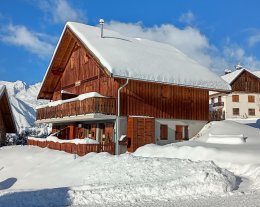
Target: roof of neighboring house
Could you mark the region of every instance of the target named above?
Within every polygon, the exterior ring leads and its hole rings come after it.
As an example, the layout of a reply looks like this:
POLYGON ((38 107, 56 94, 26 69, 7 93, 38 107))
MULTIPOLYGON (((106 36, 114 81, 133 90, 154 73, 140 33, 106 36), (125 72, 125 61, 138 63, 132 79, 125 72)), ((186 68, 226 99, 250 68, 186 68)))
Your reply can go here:
POLYGON ((6 132, 9 133, 16 133, 17 131, 16 126, 11 107, 8 96, 6 88, 4 85, 0 85, 0 111, 2 114, 4 122, 6 126, 6 132))
MULTIPOLYGON (((68 22, 65 26, 62 36, 68 27, 76 37, 82 42, 84 46, 90 50, 103 66, 109 72, 111 76, 116 77, 164 83, 202 88, 219 91, 228 91, 231 89, 229 85, 217 75, 205 67, 196 62, 174 47, 170 45, 139 38, 132 38, 124 36, 114 31, 104 29, 104 37, 100 38, 100 28, 79 23, 72 22, 68 22)), ((60 40, 53 55, 53 59, 58 49, 61 39, 60 40)), ((44 80, 49 72, 47 70, 44 80)))
POLYGON ((252 73, 256 76, 260 78, 260 71, 253 71, 252 73))
POLYGON ((247 71, 248 72, 254 76, 258 77, 259 79, 260 77, 260 71, 251 71, 247 69, 243 68, 243 69, 236 70, 232 72, 222 76, 220 77, 225 80, 227 83, 232 84, 243 71, 247 71))
MULTIPOLYGON (((242 72, 246 70, 247 69, 239 69, 241 70, 236 70, 232 72, 222 76, 220 77, 223 79, 228 83, 231 84, 242 72)), ((249 70, 248 72, 250 72, 249 70)))

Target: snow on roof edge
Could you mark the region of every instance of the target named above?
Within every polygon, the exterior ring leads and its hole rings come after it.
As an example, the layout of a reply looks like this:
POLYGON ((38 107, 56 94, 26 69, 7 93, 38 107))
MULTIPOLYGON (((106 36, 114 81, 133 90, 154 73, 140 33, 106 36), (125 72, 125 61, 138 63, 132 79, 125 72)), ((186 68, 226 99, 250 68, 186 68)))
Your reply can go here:
MULTIPOLYGON (((83 44, 91 51, 100 62, 105 69, 109 72, 111 76, 121 78, 128 78, 134 80, 146 81, 151 82, 162 83, 167 84, 185 86, 187 87, 200 88, 215 91, 222 91, 220 92, 227 91, 231 91, 231 86, 227 83, 226 87, 218 87, 220 88, 212 87, 207 87, 199 85, 200 84, 195 85, 179 83, 167 82, 151 80, 134 78, 133 77, 121 76, 114 75, 112 72, 112 69, 110 65, 102 56, 91 44, 84 36, 84 35, 79 32, 74 31, 78 29, 75 29, 72 24, 78 22, 67 22, 64 27, 62 33, 60 37, 49 64, 46 72, 44 76, 40 90, 38 96, 42 90, 43 84, 44 83, 51 66, 53 60, 56 54, 56 53, 66 29, 70 28, 74 35, 80 39, 82 43, 83 44)), ((200 65, 199 63, 194 60, 190 58, 188 59, 190 59, 200 65)), ((210 72, 214 73, 207 68, 210 72)), ((164 43, 167 45, 169 44, 164 43)), ((185 55, 187 54, 182 53, 185 55)), ((157 43, 162 43, 160 42, 159 42, 157 43)))
MULTIPOLYGON (((229 85, 229 89, 218 89, 209 87, 205 87, 197 85, 198 86, 185 84, 177 83, 168 82, 156 81, 150 80, 138 78, 134 78, 130 77, 114 75, 112 73, 113 77, 127 79, 131 80, 142 81, 154 83, 170 85, 180 86, 187 87, 203 89, 211 91, 222 92, 230 92, 232 90, 230 85, 227 83, 229 85)), ((224 81, 226 82, 225 79, 224 81)))

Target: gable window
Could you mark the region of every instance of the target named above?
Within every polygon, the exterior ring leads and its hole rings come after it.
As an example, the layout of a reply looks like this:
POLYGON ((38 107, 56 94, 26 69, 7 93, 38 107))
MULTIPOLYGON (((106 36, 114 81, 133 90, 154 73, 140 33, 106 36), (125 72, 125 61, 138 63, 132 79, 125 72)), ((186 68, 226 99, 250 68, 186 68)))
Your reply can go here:
POLYGON ((232 102, 239 102, 239 95, 232 95, 232 102))
POLYGON ((161 124, 160 127, 160 139, 163 140, 168 140, 168 125, 165 125, 161 124))
POLYGON ((251 108, 249 108, 248 111, 249 116, 255 116, 255 109, 251 108))
POLYGON ((233 115, 239 115, 239 108, 233 108, 233 115))
POLYGON ((255 96, 253 95, 248 95, 248 102, 250 103, 254 103, 255 101, 255 96))

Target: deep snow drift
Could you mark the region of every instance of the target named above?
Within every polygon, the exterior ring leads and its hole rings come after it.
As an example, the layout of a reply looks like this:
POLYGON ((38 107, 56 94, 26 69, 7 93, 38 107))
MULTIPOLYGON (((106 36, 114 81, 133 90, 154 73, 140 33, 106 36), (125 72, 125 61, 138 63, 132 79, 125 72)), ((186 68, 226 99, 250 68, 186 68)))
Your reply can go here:
POLYGON ((227 169, 242 177, 243 178, 251 180, 248 184, 252 184, 251 188, 257 189, 260 188, 260 130, 252 127, 235 122, 225 120, 227 121, 213 122, 206 125, 197 136, 190 141, 166 145, 165 146, 147 145, 140 148, 134 153, 135 156, 150 157, 161 157, 185 159, 189 159, 195 161, 204 160, 212 160, 219 166, 227 169), (232 144, 231 143, 235 137, 240 140, 242 135, 244 142, 232 144), (215 135, 220 141, 215 140, 215 143, 211 143, 210 138, 215 135), (224 145, 224 140, 229 143, 224 145))
POLYGON ((59 202, 65 200, 56 195, 66 191, 70 195, 66 197, 67 201, 66 205, 90 204, 109 204, 114 203, 135 201, 146 199, 147 201, 155 199, 160 200, 170 199, 174 197, 193 195, 219 195, 233 190, 236 186, 236 178, 233 173, 220 168, 210 161, 195 162, 187 160, 160 158, 150 158, 136 157, 129 154, 124 154, 119 156, 115 156, 104 153, 97 154, 91 153, 83 157, 74 158, 74 155, 48 149, 30 146, 14 146, 1 148, 0 153, 0 164, 1 168, 0 175, 0 185, 1 189, 0 204, 6 204, 14 206, 33 206, 37 204, 41 206, 56 205, 65 205, 59 202), (55 188, 45 195, 41 195, 43 200, 38 198, 39 190, 47 188, 55 188), (22 191, 31 191, 26 195, 22 193, 18 194, 22 191), (63 188, 62 187, 77 186, 70 189, 63 188), (51 200, 45 201, 47 195, 51 200), (20 201, 15 203, 16 198, 20 201), (12 196, 11 192, 15 192, 12 196))
POLYGON ((260 201, 260 172, 260 140, 259 129, 254 128, 231 121, 222 121, 220 122, 213 122, 205 126, 199 134, 190 141, 161 146, 153 145, 147 145, 140 148, 133 154, 125 154, 118 156, 113 156, 106 153, 91 153, 85 156, 75 158, 73 154, 30 146, 21 146, 5 147, 0 149, 0 206, 84 206, 190 206, 235 206, 258 206, 260 201), (243 139, 243 142, 232 144, 232 139, 243 139), (215 137, 215 143, 209 143, 209 139, 215 137), (223 144, 223 140, 229 140, 229 144, 223 144))

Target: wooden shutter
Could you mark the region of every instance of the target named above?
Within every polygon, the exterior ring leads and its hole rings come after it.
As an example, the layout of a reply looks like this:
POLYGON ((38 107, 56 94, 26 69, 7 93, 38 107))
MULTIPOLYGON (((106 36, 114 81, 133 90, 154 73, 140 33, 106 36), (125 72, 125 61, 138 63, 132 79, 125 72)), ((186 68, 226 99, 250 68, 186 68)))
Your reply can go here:
POLYGON ((160 139, 163 140, 167 140, 168 138, 168 125, 162 125, 161 123, 160 128, 160 139))

